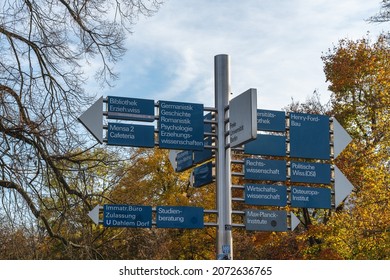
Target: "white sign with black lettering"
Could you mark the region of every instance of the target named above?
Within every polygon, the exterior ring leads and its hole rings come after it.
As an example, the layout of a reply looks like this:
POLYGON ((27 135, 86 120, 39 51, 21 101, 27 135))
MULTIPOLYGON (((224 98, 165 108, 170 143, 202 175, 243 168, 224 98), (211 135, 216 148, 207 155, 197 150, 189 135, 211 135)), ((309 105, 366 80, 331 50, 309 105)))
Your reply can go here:
POLYGON ((230 147, 235 147, 243 144, 251 140, 256 139, 257 135, 257 89, 250 89, 236 97, 230 101, 229 109, 230 131, 230 147))

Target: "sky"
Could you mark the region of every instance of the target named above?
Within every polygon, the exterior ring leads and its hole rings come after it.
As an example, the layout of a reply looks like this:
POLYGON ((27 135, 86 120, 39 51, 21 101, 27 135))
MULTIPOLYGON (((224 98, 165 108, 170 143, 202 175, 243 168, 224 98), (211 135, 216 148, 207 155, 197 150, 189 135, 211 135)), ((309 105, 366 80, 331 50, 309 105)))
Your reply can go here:
POLYGON ((390 24, 370 23, 366 20, 380 10, 380 0, 241 0, 165 0, 164 4, 154 16, 147 18, 141 17, 133 29, 134 33, 127 38, 127 53, 116 69, 120 74, 115 87, 102 90, 89 86, 98 95, 106 95, 194 103, 200 103, 207 107, 214 107, 214 55, 226 54, 230 57, 232 98, 252 87, 258 90, 257 107, 261 109, 279 110, 291 103, 292 100, 303 102, 317 89, 324 104, 329 100, 330 95, 323 71, 322 55, 344 38, 356 40, 365 37, 369 31, 371 39, 376 39, 381 30, 390 31, 390 24))

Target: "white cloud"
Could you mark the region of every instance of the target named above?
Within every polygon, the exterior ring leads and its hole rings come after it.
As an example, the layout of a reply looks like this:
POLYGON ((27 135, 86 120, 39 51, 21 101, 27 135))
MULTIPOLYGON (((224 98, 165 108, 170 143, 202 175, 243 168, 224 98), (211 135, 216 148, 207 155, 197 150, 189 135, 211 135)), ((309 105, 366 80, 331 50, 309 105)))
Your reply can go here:
POLYGON ((318 1, 296 0, 244 0, 240 1, 176 0, 169 0, 155 16, 140 21, 135 28, 135 34, 128 39, 128 53, 119 67, 122 77, 117 87, 108 94, 136 97, 202 103, 206 106, 214 106, 213 62, 215 55, 222 53, 230 54, 231 66, 232 92, 238 94, 250 88, 258 88, 258 108, 280 109, 293 99, 304 101, 315 89, 319 90, 325 101, 329 97, 322 68, 321 54, 342 38, 362 38, 369 29, 375 35, 382 26, 369 24, 363 20, 373 15, 379 10, 379 1, 353 0, 322 0, 318 1))

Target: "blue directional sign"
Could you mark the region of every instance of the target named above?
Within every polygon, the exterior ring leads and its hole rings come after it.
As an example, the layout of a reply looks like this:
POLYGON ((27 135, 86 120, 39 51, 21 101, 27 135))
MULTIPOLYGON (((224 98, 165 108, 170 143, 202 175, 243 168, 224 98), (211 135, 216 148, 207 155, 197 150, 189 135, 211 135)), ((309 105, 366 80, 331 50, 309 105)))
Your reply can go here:
POLYGON ((108 204, 103 206, 103 225, 106 227, 122 227, 145 228, 151 228, 152 224, 152 206, 119 205, 110 205, 108 204))
POLYGON ((282 210, 256 210, 252 209, 245 211, 245 224, 246 230, 272 231, 279 232, 287 231, 287 212, 282 210))
POLYGON ((331 209, 331 190, 327 188, 300 187, 291 187, 291 206, 299 208, 316 208, 331 209))
POLYGON ((330 125, 328 116, 320 115, 297 113, 290 113, 290 157, 303 158, 320 159, 329 160, 330 158, 330 125))
POLYGON ((204 212, 203 208, 197 207, 175 206, 158 206, 156 209, 156 224, 158 228, 184 228, 191 229, 200 228, 204 228, 204 212))
POLYGON ((152 122, 155 120, 154 109, 154 100, 131 98, 119 97, 107 96, 108 103, 107 108, 107 118, 112 119, 134 120, 139 121, 147 121, 152 122))
POLYGON ((291 182, 313 183, 322 184, 331 184, 331 168, 330 164, 319 163, 315 163, 301 162, 291 161, 291 182))
POLYGON ((245 179, 259 180, 282 181, 286 180, 286 160, 271 160, 255 159, 247 158, 244 165, 245 169, 244 176, 245 179))
MULTIPOLYGON (((213 155, 212 150, 210 149, 205 149, 201 151, 194 151, 194 164, 198 164, 209 160, 212 159, 213 155)), ((206 137, 204 141, 204 145, 211 146, 212 144, 212 138, 210 137, 206 137)))
POLYGON ((155 144, 154 139, 154 126, 144 125, 127 124, 121 123, 108 123, 107 142, 108 145, 128 146, 137 147, 154 147, 155 144))
POLYGON ((287 205, 287 190, 286 186, 269 185, 259 184, 245 184, 245 204, 255 205, 274 206, 278 206, 282 207, 287 205))
POLYGON ((270 135, 258 134, 256 139, 249 142, 244 145, 244 153, 252 155, 258 155, 279 156, 286 156, 286 136, 274 135, 270 135))
POLYGON ((208 184, 213 182, 212 171, 212 162, 209 162, 195 168, 194 169, 192 173, 192 179, 193 181, 192 186, 197 188, 208 184))
POLYGON ((164 148, 182 150, 203 150, 204 144, 204 132, 203 109, 203 104, 184 103, 164 101, 159 101, 159 122, 158 126, 159 130, 159 147, 164 148))
POLYGON ((257 130, 268 131, 281 132, 285 132, 286 130, 285 112, 281 111, 265 110, 261 109, 257 109, 257 130))
POLYGON ((191 150, 186 150, 181 152, 176 155, 176 162, 177 164, 176 171, 179 172, 186 170, 192 167, 193 163, 194 163, 193 156, 193 151, 191 150))
MULTIPOLYGON (((194 164, 198 164, 206 161, 212 158, 212 150, 210 149, 205 149, 201 151, 194 151, 194 164)), ((205 132, 211 133, 212 131, 212 125, 209 123, 204 123, 204 132, 207 133, 205 132)), ((212 144, 212 140, 211 136, 207 136, 204 140, 204 146, 211 146, 212 144)), ((212 116, 211 113, 209 113, 204 116, 204 120, 212 120, 212 116)))

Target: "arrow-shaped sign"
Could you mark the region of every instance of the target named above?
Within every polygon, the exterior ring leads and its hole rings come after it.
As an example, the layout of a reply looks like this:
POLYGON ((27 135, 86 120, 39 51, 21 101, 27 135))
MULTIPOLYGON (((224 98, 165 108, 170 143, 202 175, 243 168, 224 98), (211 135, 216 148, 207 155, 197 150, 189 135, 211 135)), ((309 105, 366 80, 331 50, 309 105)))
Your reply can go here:
POLYGON ((100 205, 98 205, 94 207, 88 214, 88 215, 97 226, 99 223, 99 215, 100 205))
POLYGON ((336 158, 345 148, 352 140, 350 136, 335 118, 334 118, 333 122, 334 134, 334 158, 336 158))
MULTIPOLYGON (((338 207, 343 200, 350 194, 353 189, 353 186, 340 170, 335 165, 335 206, 338 207)), ((336 158, 345 148, 352 140, 350 136, 334 117, 333 123, 334 135, 334 158, 336 158)))
POLYGON ((170 150, 169 153, 169 160, 174 170, 176 170, 177 166, 177 162, 176 160, 177 154, 181 152, 180 150, 170 150))
POLYGON ((336 207, 339 206, 342 201, 352 192, 353 188, 353 186, 350 182, 339 169, 335 165, 335 203, 336 207))
POLYGON ((294 231, 296 227, 300 224, 300 220, 297 217, 293 212, 289 213, 291 214, 291 231, 294 231))
POLYGON ((84 126, 95 138, 99 143, 103 143, 103 97, 101 97, 89 108, 81 115, 78 119, 84 126))

